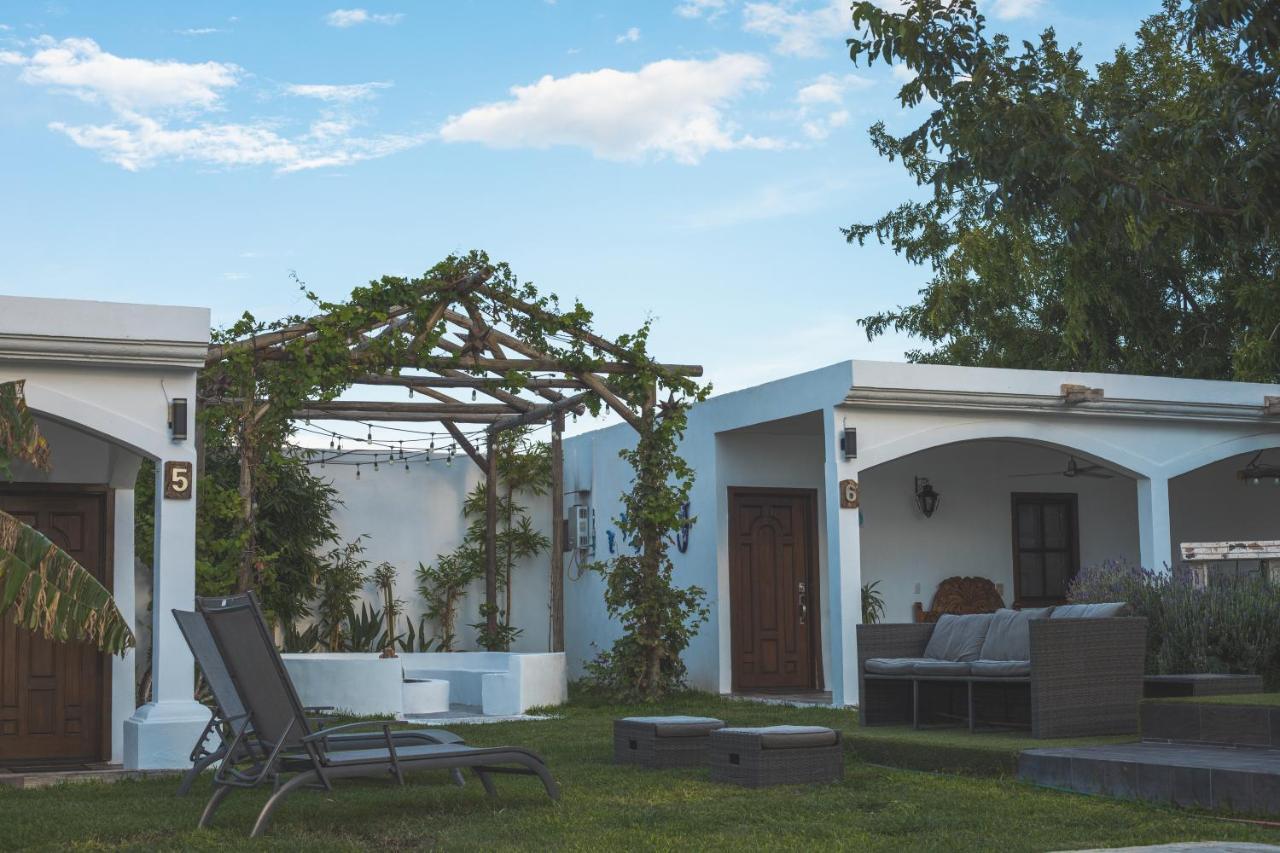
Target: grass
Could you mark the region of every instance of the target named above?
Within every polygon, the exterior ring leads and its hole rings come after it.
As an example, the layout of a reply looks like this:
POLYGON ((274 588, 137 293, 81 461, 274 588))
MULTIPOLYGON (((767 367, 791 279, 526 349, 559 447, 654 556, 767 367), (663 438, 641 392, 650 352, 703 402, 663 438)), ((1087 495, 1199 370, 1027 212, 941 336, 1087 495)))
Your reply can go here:
POLYGON ((1147 702, 1169 702, 1241 706, 1280 706, 1280 692, 1265 693, 1178 697, 1172 697, 1143 700, 1147 702))
MULTIPOLYGON (((1280 831, 1163 808, 1037 789, 1011 779, 950 776, 873 766, 850 755, 843 784, 750 790, 710 783, 703 770, 655 771, 611 765, 611 719, 634 713, 686 713, 717 716, 745 726, 788 722, 829 725, 851 732, 857 724, 852 712, 827 708, 792 708, 732 701, 692 694, 652 707, 608 705, 579 696, 553 720, 459 727, 475 745, 522 744, 543 753, 563 786, 562 803, 551 804, 533 778, 499 778, 500 798, 488 800, 477 783, 460 790, 447 784, 443 773, 416 774, 404 788, 382 782, 345 782, 332 794, 304 791, 282 806, 267 838, 251 844, 245 836, 267 792, 233 793, 210 831, 193 829, 210 787, 205 781, 189 799, 174 798, 175 779, 73 785, 31 790, 0 790, 0 846, 7 849, 130 848, 342 850, 378 847, 472 850, 706 849, 711 850, 844 848, 866 850, 1048 850, 1202 840, 1280 842, 1280 831)), ((977 735, 994 751, 1015 748, 1014 739, 977 735)), ((928 733, 924 741, 950 742, 959 736, 928 733)))

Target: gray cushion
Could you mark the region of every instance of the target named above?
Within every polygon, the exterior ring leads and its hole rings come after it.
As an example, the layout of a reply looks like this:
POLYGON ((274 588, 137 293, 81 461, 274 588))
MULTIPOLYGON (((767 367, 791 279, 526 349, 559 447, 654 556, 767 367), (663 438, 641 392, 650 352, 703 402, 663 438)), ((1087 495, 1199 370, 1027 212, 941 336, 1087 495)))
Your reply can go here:
POLYGON ((1031 662, 1027 660, 978 660, 969 664, 970 674, 976 677, 1022 677, 1029 676, 1031 671, 1031 662))
POLYGON ((650 716, 623 718, 622 722, 655 726, 655 737, 686 737, 707 736, 711 731, 719 729, 725 725, 723 721, 713 718, 690 716, 650 716))
POLYGON ((1000 609, 993 614, 990 625, 982 645, 979 659, 988 661, 1011 660, 1028 660, 1030 656, 1030 642, 1029 623, 1033 611, 1019 611, 1008 609, 1000 609))
POLYGON ((749 735, 759 738, 761 749, 780 749, 831 746, 838 742, 837 732, 832 729, 818 726, 800 726, 779 725, 775 726, 752 728, 726 728, 719 731, 726 734, 749 735))
POLYGON ((924 657, 940 660, 957 661, 971 661, 979 658, 983 642, 993 614, 981 614, 963 615, 943 614, 937 622, 924 652, 924 657))
POLYGON ((1127 608, 1126 602, 1113 602, 1111 603, 1072 604, 1056 606, 1049 618, 1053 619, 1064 618, 1109 618, 1123 616, 1127 608))
POLYGON ((911 675, 913 664, 926 659, 916 658, 870 658, 865 663, 865 671, 871 673, 885 675, 911 675))
POLYGON ((956 677, 968 676, 970 669, 970 663, 963 661, 950 661, 926 659, 914 662, 912 666, 912 674, 918 676, 933 676, 956 677))

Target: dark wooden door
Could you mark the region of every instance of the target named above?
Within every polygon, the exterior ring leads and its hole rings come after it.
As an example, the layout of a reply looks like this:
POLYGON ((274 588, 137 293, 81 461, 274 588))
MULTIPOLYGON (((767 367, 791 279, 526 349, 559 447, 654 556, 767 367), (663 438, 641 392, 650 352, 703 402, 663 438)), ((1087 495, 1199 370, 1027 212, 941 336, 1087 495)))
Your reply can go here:
MULTIPOLYGON (((0 765, 102 761, 108 670, 106 657, 87 644, 56 643, 16 625, 6 616, 0 629, 0 765)), ((107 585, 105 495, 80 492, 40 492, 16 493, 0 491, 0 508, 42 532, 107 585)))
POLYGON ((815 544, 816 540, 815 493, 801 490, 760 490, 736 488, 730 490, 730 600, 733 679, 735 689, 807 690, 819 688, 817 653, 819 643, 815 544))

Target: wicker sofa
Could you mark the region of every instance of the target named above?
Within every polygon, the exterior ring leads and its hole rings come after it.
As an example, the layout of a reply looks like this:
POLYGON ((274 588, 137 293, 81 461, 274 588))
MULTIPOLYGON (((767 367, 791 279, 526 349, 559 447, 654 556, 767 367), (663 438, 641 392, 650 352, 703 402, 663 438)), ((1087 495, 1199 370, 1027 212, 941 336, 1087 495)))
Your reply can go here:
POLYGON ((1022 615, 1028 661, 986 661, 969 645, 965 651, 938 652, 938 644, 930 642, 939 626, 955 619, 974 620, 1012 618, 1003 610, 989 616, 944 617, 941 623, 859 625, 857 629, 861 724, 968 725, 971 730, 992 725, 1029 728, 1033 737, 1046 738, 1132 733, 1138 731, 1138 709, 1142 694, 1147 620, 1122 616, 1079 618, 1085 614, 1075 605, 1054 617, 1047 611, 1022 615))

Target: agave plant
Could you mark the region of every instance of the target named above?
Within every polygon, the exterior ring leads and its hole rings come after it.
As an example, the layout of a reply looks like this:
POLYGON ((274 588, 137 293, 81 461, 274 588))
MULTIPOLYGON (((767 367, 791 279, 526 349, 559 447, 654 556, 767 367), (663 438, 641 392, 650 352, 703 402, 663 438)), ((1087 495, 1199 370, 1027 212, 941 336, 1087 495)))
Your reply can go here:
MULTIPOLYGON (((58 642, 81 641, 94 643, 101 651, 120 654, 137 643, 134 636, 110 594, 91 573, 35 529, 0 510, 0 616, 11 613, 15 623, 58 642)), ((9 477, 11 460, 21 460, 41 470, 49 469, 49 450, 24 402, 22 382, 0 383, 0 476, 9 477)))

